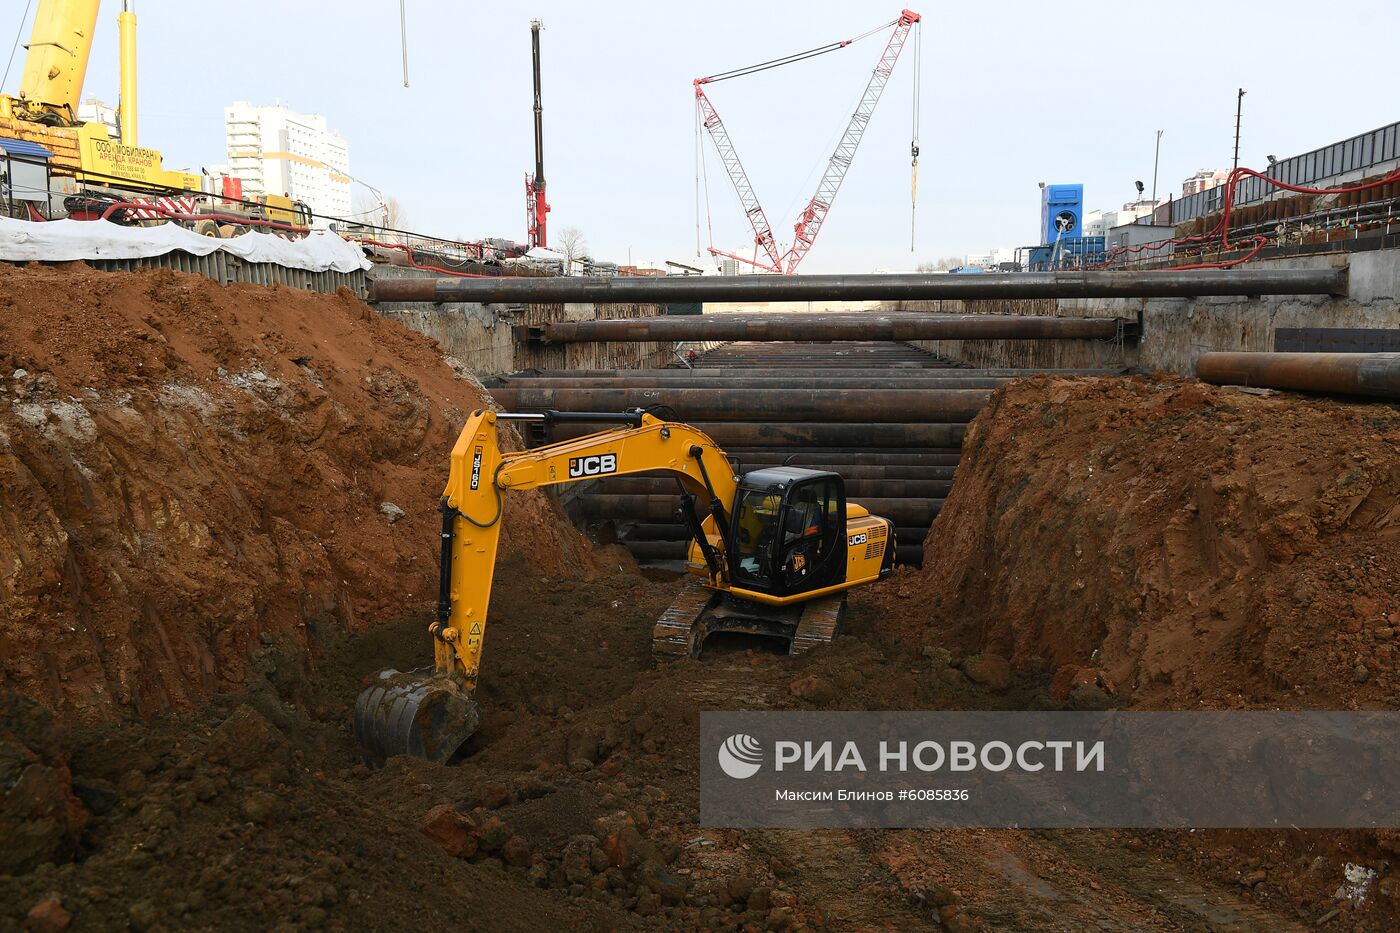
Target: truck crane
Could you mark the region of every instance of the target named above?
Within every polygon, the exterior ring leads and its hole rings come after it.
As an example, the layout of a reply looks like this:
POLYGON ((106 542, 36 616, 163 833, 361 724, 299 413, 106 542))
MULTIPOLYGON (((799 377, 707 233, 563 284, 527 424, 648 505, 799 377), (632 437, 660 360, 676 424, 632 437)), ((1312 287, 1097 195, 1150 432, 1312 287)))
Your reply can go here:
MULTIPOLYGON (((752 259, 709 246, 709 253, 752 265, 766 272, 794 274, 816 239, 853 160, 861 140, 912 30, 921 24, 921 15, 905 8, 896 19, 850 39, 842 40, 775 59, 694 79, 693 83, 697 113, 697 126, 705 127, 735 190, 754 234, 755 255, 752 259), (771 225, 720 116, 704 90, 707 86, 813 58, 845 47, 889 27, 894 27, 882 54, 812 196, 796 219, 792 244, 786 250, 780 249, 771 225)), ((916 56, 914 137, 911 141, 911 158, 916 180, 918 152, 917 127, 918 35, 915 31, 916 56)), ((911 200, 914 183, 911 179, 911 200)))
POLYGON ((544 173, 542 111, 540 32, 542 28, 541 20, 532 20, 530 24, 532 56, 534 140, 535 148, 535 172, 527 175, 525 181, 527 216, 527 238, 528 248, 548 248, 547 225, 547 213, 551 210, 546 200, 546 182, 544 173))
POLYGON ((75 219, 111 219, 120 223, 175 222, 208 236, 233 236, 253 229, 290 234, 304 233, 310 225, 310 209, 304 204, 275 193, 244 198, 237 179, 224 179, 224 191, 207 190, 216 181, 199 174, 165 170, 160 152, 138 144, 136 41, 137 22, 129 0, 124 0, 118 16, 120 87, 116 139, 103 122, 81 120, 78 111, 97 26, 101 0, 38 0, 18 96, 0 94, 0 135, 37 143, 53 154, 49 165, 69 216, 75 219))
POLYGON ((729 457, 698 429, 637 410, 621 413, 550 412, 531 414, 477 410, 471 415, 451 450, 448 481, 440 504, 439 598, 429 629, 434 648, 434 669, 425 674, 383 670, 355 701, 354 730, 365 757, 373 761, 404 753, 445 763, 478 727, 479 713, 475 698, 502 517, 508 492, 645 472, 660 472, 676 478, 680 488, 680 514, 692 533, 687 569, 695 576, 653 626, 653 647, 659 661, 698 656, 708 635, 721 630, 785 637, 794 655, 831 641, 839 629, 847 591, 891 574, 896 541, 892 522, 846 499, 843 478, 837 473, 788 467, 763 468, 738 476, 729 457), (521 452, 503 452, 496 434, 499 422, 527 421, 612 423, 615 428, 521 452))

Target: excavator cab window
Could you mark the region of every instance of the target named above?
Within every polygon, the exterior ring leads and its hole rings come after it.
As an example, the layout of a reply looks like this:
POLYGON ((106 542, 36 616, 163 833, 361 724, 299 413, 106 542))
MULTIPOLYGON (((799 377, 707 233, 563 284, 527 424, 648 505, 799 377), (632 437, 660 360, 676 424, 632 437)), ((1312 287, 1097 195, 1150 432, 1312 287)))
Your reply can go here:
POLYGON ((784 592, 791 594, 832 585, 844 579, 845 556, 844 552, 845 534, 844 496, 840 481, 833 477, 823 477, 791 485, 787 495, 783 522, 784 532, 777 564, 784 592))
POLYGON ((731 572, 738 585, 779 595, 795 594, 844 582, 845 566, 845 494, 839 478, 827 475, 783 486, 741 490, 735 513, 731 572))
POLYGON ((781 506, 781 496, 771 490, 742 490, 735 513, 735 526, 733 552, 733 574, 746 583, 766 586, 772 584, 772 557, 777 534, 777 524, 781 506))

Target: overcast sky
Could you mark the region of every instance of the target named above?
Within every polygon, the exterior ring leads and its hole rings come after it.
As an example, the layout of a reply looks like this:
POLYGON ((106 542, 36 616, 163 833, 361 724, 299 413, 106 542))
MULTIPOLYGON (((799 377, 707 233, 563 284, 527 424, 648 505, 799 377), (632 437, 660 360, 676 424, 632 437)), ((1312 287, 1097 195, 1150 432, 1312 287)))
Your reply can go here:
MULTIPOLYGON (((415 230, 452 237, 525 237, 523 174, 533 166, 528 20, 543 19, 546 162, 552 228, 579 227, 598 258, 693 261, 696 250, 693 78, 856 35, 899 14, 895 4, 711 0, 707 3, 407 0, 411 87, 402 87, 396 0, 241 0, 236 4, 140 0, 141 143, 164 152, 167 168, 223 162, 222 107, 238 98, 323 113, 349 141, 352 174, 400 199, 415 230)), ((1394 36, 1400 28, 1400 3, 1276 1, 1265 6, 1191 0, 1162 3, 1060 2, 943 3, 924 7, 920 181, 916 249, 910 252, 909 149, 914 60, 906 48, 820 238, 802 268, 809 273, 912 268, 919 261, 1028 244, 1037 239, 1039 182, 1084 182, 1088 208, 1115 208, 1133 197, 1136 178, 1151 186, 1154 131, 1163 128, 1159 194, 1179 193, 1182 180, 1199 169, 1230 167, 1236 87, 1246 87, 1241 162, 1254 167, 1395 121, 1394 55, 1366 52, 1365 36, 1394 36)), ((715 86, 711 97, 723 117, 782 243, 811 191, 887 37, 883 32, 828 56, 715 86)), ((710 148, 709 186, 716 246, 751 251, 748 226, 710 148)), ((86 94, 116 101, 116 0, 104 2, 86 94)), ((7 0, 0 33, 12 40, 23 3, 7 0)), ((21 66, 18 58, 5 89, 14 92, 21 66)))

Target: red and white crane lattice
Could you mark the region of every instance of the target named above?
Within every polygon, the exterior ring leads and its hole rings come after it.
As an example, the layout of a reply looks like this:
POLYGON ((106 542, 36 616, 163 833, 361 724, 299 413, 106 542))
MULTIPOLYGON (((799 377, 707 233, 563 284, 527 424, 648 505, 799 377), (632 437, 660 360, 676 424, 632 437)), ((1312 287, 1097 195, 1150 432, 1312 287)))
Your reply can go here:
POLYGON ((793 274, 812 246, 852 162, 861 139, 912 30, 915 36, 915 88, 914 129, 910 155, 914 173, 911 183, 911 200, 916 190, 918 149, 919 34, 916 30, 922 15, 906 9, 894 20, 851 39, 843 40, 766 62, 695 79, 694 83, 698 123, 708 131, 754 232, 755 256, 751 259, 715 248, 711 239, 709 253, 749 264, 769 272, 793 274), (893 31, 852 116, 818 184, 815 194, 803 209, 794 227, 794 242, 784 251, 779 248, 772 228, 727 131, 712 102, 705 93, 706 85, 790 64, 843 48, 892 25, 893 31))

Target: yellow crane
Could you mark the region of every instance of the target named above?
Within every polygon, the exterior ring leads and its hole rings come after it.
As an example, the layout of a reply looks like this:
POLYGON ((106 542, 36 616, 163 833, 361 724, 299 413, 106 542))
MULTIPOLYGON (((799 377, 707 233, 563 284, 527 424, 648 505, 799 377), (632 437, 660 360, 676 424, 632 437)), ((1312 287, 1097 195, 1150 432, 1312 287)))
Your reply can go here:
POLYGON ((832 639, 839 628, 847 590, 876 581, 891 572, 895 545, 893 523, 846 499, 843 477, 833 472, 783 467, 759 469, 737 477, 726 453, 697 428, 640 412, 511 414, 479 409, 470 416, 451 453, 449 477, 439 509, 442 515, 439 600, 431 626, 435 663, 431 675, 385 671, 357 699, 353 724, 362 749, 371 760, 403 753, 445 762, 475 730, 480 717, 473 696, 477 683, 506 493, 644 472, 670 474, 680 485, 680 511, 692 534, 688 565, 695 577, 653 627, 653 646, 659 659, 698 656, 706 636, 717 631, 739 631, 787 638, 795 655, 832 639), (503 453, 497 438, 497 422, 514 420, 612 422, 618 427, 521 452, 503 453))
POLYGON ((138 146, 136 43, 136 17, 125 1, 118 17, 120 62, 119 137, 113 139, 105 123, 81 121, 78 114, 100 8, 100 0, 38 0, 18 96, 0 94, 0 134, 40 143, 54 153, 53 168, 94 184, 198 191, 202 176, 164 170, 160 152, 138 146))
POLYGON ((38 0, 18 95, 0 94, 0 136, 35 142, 54 154, 49 166, 71 216, 86 220, 117 211, 112 205, 134 202, 140 206, 115 218, 126 222, 138 216, 157 223, 164 216, 209 236, 237 235, 250 227, 302 233, 311 223, 307 205, 273 193, 232 200, 207 189, 204 175, 164 169, 161 152, 138 145, 137 22, 129 0, 124 0, 118 16, 120 87, 118 117, 119 137, 113 138, 105 122, 80 120, 79 107, 98 21, 101 0, 38 0))

